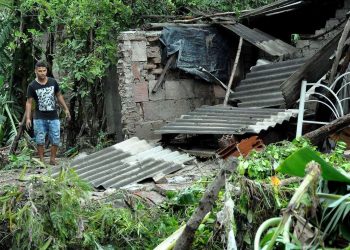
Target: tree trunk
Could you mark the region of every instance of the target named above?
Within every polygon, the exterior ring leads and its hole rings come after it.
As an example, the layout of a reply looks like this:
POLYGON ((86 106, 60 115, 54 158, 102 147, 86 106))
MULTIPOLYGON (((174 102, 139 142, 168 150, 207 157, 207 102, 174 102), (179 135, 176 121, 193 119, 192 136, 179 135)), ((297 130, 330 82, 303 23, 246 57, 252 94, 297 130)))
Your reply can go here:
POLYGON ((239 163, 235 160, 230 166, 226 167, 222 167, 222 168, 212 183, 208 187, 199 203, 199 205, 190 218, 187 223, 185 229, 176 243, 174 250, 183 250, 190 249, 194 238, 195 232, 201 223, 206 214, 211 210, 217 199, 219 191, 223 187, 225 183, 226 175, 231 175, 235 170, 238 164, 239 163))
POLYGON ((312 143, 316 145, 328 136, 350 125, 350 114, 348 114, 344 116, 337 119, 333 121, 329 124, 323 126, 315 130, 304 135, 305 138, 309 139, 312 143))

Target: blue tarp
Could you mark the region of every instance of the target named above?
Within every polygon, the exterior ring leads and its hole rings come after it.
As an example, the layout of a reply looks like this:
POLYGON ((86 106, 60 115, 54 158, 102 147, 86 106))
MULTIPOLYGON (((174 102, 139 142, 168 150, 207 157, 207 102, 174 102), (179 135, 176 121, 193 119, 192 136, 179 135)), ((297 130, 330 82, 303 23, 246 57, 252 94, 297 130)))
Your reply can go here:
POLYGON ((212 82, 209 75, 204 73, 198 68, 201 67, 208 71, 223 82, 227 82, 229 77, 228 71, 230 66, 230 60, 233 56, 232 46, 229 46, 231 42, 214 27, 199 28, 169 27, 165 27, 162 32, 160 39, 164 46, 164 53, 168 57, 176 53, 178 53, 177 59, 175 67, 176 67, 186 72, 200 77, 207 81, 212 82))

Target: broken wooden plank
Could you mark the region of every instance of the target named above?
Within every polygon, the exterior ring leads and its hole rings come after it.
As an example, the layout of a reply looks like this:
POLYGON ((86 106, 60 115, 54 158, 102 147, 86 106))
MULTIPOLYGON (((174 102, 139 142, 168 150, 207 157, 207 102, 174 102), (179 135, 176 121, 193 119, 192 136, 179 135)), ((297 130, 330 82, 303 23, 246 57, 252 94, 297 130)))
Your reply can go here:
POLYGON ((237 51, 235 60, 231 74, 228 85, 226 92, 225 98, 224 101, 224 106, 228 105, 227 104, 230 93, 230 92, 232 85, 234 76, 236 71, 240 56, 243 42, 243 38, 241 36, 240 38, 237 51))
POLYGON ((336 52, 336 57, 334 61, 332 66, 330 75, 329 79, 329 83, 332 84, 334 81, 339 62, 341 58, 345 43, 350 31, 350 19, 349 17, 345 26, 338 44, 336 52))
POLYGON ((297 2, 297 0, 281 0, 265 5, 259 8, 257 8, 247 13, 241 15, 240 18, 241 19, 247 18, 255 16, 262 14, 267 11, 273 10, 273 9, 281 7, 292 3, 297 2))
POLYGON ((338 32, 333 38, 318 51, 310 58, 306 62, 306 63, 295 72, 285 81, 281 84, 281 88, 286 104, 286 108, 291 108, 295 103, 298 99, 300 95, 301 81, 304 79, 310 82, 315 82, 323 76, 329 69, 332 63, 330 58, 333 54, 338 42, 341 32, 338 32))
POLYGON ((177 55, 178 54, 174 54, 170 56, 166 64, 166 65, 163 70, 155 85, 152 90, 152 93, 156 93, 159 88, 162 84, 165 76, 168 70, 172 64, 176 61, 177 55))
POLYGON ((200 200, 199 205, 194 212, 188 221, 184 230, 179 238, 176 243, 174 250, 183 250, 190 249, 194 238, 195 232, 205 216, 209 212, 210 212, 215 202, 218 197, 219 192, 225 183, 226 176, 231 175, 235 171, 238 164, 238 160, 234 160, 227 166, 222 167, 222 168, 212 183, 208 187, 203 195, 202 199, 200 200))

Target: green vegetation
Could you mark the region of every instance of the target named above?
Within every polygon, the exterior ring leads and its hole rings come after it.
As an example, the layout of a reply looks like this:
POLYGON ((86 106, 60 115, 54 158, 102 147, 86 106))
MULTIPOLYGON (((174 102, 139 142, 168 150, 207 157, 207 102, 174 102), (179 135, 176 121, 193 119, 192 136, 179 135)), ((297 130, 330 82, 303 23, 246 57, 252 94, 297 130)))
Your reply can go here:
MULTIPOLYGON (((40 176, 34 176, 24 186, 18 185, 7 186, 1 191, 0 204, 1 209, 0 216, 0 248, 5 249, 11 248, 22 249, 136 249, 152 249, 180 226, 181 222, 187 219, 193 211, 204 189, 202 181, 197 188, 189 189, 179 193, 169 193, 169 201, 161 206, 150 208, 134 197, 132 201, 132 208, 113 207, 115 200, 131 199, 126 194, 119 192, 108 197, 107 201, 97 201, 91 199, 91 187, 83 181, 72 171, 63 171, 55 178, 40 176)), ((198 239, 195 244, 199 248, 204 249, 211 236, 214 218, 209 218, 206 224, 202 226, 198 233, 198 239)))

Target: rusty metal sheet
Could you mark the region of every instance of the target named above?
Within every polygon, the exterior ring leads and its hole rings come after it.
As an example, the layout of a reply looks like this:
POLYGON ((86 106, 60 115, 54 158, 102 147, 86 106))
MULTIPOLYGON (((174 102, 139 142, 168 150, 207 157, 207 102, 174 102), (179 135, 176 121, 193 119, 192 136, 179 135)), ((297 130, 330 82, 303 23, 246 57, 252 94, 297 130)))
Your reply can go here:
POLYGON ((257 137, 259 136, 253 136, 246 139, 242 140, 238 143, 235 142, 230 145, 229 145, 218 150, 217 153, 221 158, 225 159, 231 156, 237 157, 240 156, 246 157, 253 150, 259 151, 264 150, 265 146, 262 140, 257 137))

